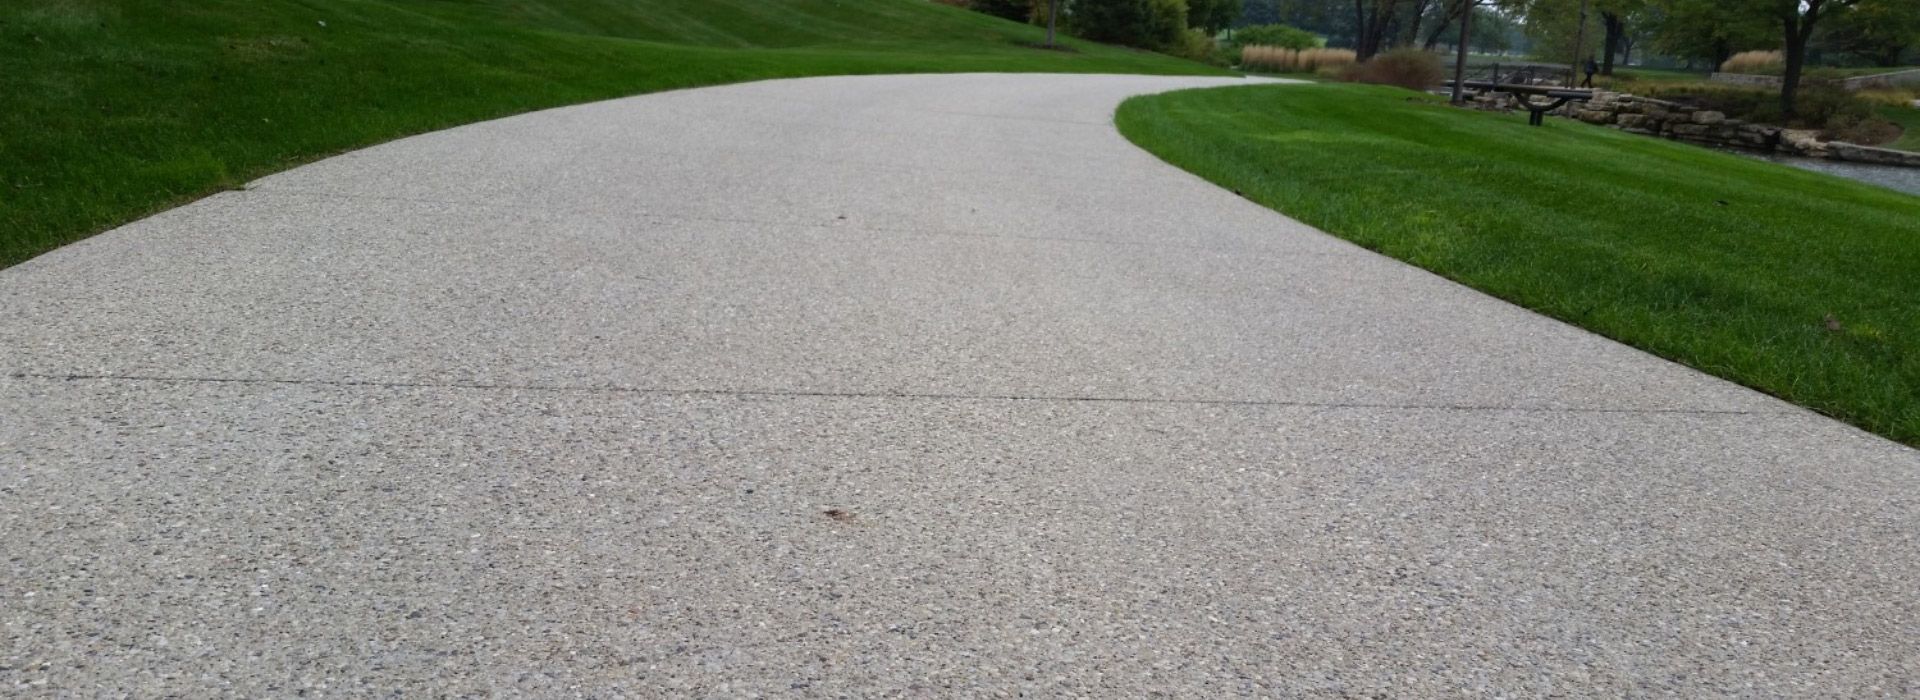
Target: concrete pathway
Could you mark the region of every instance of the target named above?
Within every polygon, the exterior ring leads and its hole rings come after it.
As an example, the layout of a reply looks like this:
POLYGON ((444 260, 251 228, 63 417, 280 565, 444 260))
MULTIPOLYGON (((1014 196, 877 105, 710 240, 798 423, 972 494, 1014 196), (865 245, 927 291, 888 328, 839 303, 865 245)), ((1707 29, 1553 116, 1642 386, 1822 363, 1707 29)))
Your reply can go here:
POLYGON ((963 75, 813 79, 686 91, 555 110, 408 139, 300 168, 80 243, 0 274, 0 690, 186 696, 524 695, 610 697, 799 695, 1378 696, 1891 696, 1920 694, 1920 453, 1496 301, 1316 232, 1161 163, 1115 133, 1109 115, 1124 96, 1233 81, 1155 77, 963 75))

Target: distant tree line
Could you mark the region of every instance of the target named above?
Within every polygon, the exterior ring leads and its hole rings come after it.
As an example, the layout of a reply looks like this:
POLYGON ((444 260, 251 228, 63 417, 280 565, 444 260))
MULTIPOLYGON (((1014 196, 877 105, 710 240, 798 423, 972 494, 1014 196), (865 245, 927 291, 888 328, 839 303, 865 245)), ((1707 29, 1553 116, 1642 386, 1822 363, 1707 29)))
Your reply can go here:
POLYGON ((974 9, 1022 21, 1042 19, 1056 1, 1063 26, 1079 37, 1206 59, 1216 38, 1236 28, 1282 24, 1316 34, 1329 46, 1352 49, 1362 61, 1394 47, 1453 48, 1463 16, 1472 18, 1470 49, 1483 52, 1525 51, 1542 60, 1572 63, 1594 60, 1605 76, 1621 65, 1655 65, 1694 68, 1715 68, 1738 51, 1777 50, 1782 53, 1782 109, 1792 115, 1801 78, 1808 66, 1897 66, 1920 61, 1920 0, 949 0, 969 3, 974 9))

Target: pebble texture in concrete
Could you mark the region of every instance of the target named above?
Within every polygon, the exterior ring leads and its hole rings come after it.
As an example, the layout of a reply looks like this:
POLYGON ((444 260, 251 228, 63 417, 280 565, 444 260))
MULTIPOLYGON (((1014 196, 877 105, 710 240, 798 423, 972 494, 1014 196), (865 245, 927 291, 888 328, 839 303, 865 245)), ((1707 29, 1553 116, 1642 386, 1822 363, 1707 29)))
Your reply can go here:
POLYGON ((48 254, 0 276, 0 686, 9 693, 156 696, 408 695, 663 696, 1069 695, 1870 697, 1920 694, 1920 453, 1509 306, 1328 237, 1156 161, 1112 130, 1111 111, 1127 95, 1237 81, 1154 77, 957 75, 807 79, 675 92, 532 114, 399 141, 297 169, 48 254))

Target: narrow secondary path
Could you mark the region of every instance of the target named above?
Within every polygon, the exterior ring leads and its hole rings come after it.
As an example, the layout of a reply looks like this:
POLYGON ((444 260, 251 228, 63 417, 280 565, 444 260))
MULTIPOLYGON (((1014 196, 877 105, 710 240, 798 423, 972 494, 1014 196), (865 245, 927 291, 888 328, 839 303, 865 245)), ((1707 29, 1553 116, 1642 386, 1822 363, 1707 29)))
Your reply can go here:
POLYGON ((1389 697, 1597 695, 1860 697, 1920 693, 1920 453, 1521 310, 1319 233, 1161 163, 1119 137, 1109 116, 1126 95, 1235 81, 1158 77, 953 75, 808 79, 685 91, 554 110, 411 138, 294 170, 65 248, 0 274, 0 688, 142 696, 439 695, 661 696, 960 694, 1389 697))

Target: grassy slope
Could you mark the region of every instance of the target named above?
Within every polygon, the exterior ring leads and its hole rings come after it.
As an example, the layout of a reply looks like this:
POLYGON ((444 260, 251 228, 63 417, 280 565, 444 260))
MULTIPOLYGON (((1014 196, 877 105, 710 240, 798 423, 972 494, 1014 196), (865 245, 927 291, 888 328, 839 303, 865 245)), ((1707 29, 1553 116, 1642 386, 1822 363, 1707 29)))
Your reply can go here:
POLYGON ((1878 112, 1881 117, 1902 127, 1903 133, 1901 139, 1889 144, 1884 144, 1884 147, 1916 152, 1920 152, 1920 109, 1909 107, 1887 105, 1879 108, 1878 112))
POLYGON ((325 155, 409 134, 535 109, 642 92, 772 77, 927 71, 1215 72, 1205 66, 1151 54, 1077 42, 1078 53, 1035 50, 1019 44, 1040 39, 1040 30, 918 0, 191 0, 9 0, 0 7, 0 268, 133 218, 325 155))
POLYGON ((1920 198, 1786 167, 1562 120, 1541 129, 1526 127, 1522 117, 1455 110, 1423 95, 1369 86, 1322 85, 1189 91, 1130 100, 1119 110, 1119 125, 1132 140, 1171 162, 1320 228, 1522 305, 1721 376, 1764 390, 1913 445, 1920 445, 1920 249, 1920 198), (1826 330, 1828 313, 1842 323, 1840 332, 1826 330))

